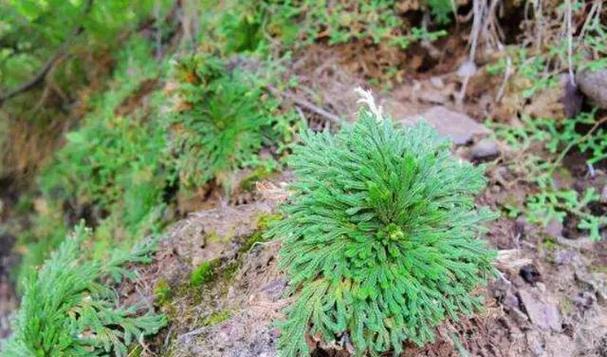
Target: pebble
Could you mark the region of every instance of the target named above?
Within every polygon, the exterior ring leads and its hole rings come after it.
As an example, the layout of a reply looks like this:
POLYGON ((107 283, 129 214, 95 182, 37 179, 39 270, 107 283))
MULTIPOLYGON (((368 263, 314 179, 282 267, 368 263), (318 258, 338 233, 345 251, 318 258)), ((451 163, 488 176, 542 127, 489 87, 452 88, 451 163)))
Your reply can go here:
POLYGON ((602 69, 597 71, 584 70, 577 73, 576 80, 579 90, 597 106, 603 109, 607 109, 607 69, 602 69))
POLYGON ((499 155, 499 149, 497 143, 493 140, 488 138, 484 138, 472 146, 470 152, 472 159, 477 160, 487 160, 495 158, 499 155))
POLYGON ((449 139, 456 145, 463 145, 469 143, 476 136, 487 136, 491 131, 467 115, 466 114, 448 109, 443 106, 435 106, 420 115, 407 116, 399 120, 405 125, 412 125, 420 121, 425 121, 437 130, 440 135, 449 139))
POLYGON ((553 219, 545 226, 544 231, 549 235, 554 238, 562 237, 563 235, 563 224, 557 220, 553 219))
POLYGON ((557 306, 553 304, 544 301, 541 295, 532 291, 520 290, 519 295, 521 302, 525 308, 525 310, 532 323, 542 329, 546 330, 561 331, 561 317, 557 306))

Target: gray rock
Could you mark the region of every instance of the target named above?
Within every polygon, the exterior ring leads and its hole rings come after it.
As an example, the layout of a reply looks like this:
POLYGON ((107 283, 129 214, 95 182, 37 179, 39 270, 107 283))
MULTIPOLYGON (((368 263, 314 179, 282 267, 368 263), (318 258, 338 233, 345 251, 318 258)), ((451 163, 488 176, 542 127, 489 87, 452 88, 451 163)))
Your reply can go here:
POLYGON ((594 104, 603 109, 607 109, 607 69, 600 69, 602 70, 594 71, 586 70, 578 72, 576 76, 576 81, 581 92, 587 97, 592 100, 594 104))
POLYGON ((411 125, 424 120, 437 130, 439 134, 451 140, 457 145, 463 145, 469 142, 476 136, 482 137, 487 135, 491 132, 486 127, 470 118, 468 115, 450 110, 442 106, 435 106, 420 115, 410 116, 401 119, 400 121, 406 125, 411 125))
POLYGON ((577 281, 591 290, 595 293, 599 303, 604 304, 607 302, 607 274, 601 273, 590 273, 579 269, 575 271, 575 277, 577 281))
POLYGON ((571 82, 569 75, 563 74, 560 79, 562 91, 561 103, 562 103, 565 115, 568 118, 572 118, 577 116, 581 111, 584 97, 578 88, 575 84, 571 82))
POLYGON ((484 138, 472 146, 470 153, 472 159, 477 160, 491 159, 497 157, 499 154, 499 149, 497 143, 493 140, 488 138, 484 138))
POLYGON ((427 88, 420 92, 418 97, 421 101, 434 104, 439 104, 448 102, 450 96, 442 91, 431 88, 427 88))
POLYGON ((519 295, 521 302, 525 308, 527 314, 533 324, 544 330, 552 330, 557 332, 561 330, 560 314, 557 306, 553 304, 546 302, 542 296, 532 291, 520 290, 519 295))

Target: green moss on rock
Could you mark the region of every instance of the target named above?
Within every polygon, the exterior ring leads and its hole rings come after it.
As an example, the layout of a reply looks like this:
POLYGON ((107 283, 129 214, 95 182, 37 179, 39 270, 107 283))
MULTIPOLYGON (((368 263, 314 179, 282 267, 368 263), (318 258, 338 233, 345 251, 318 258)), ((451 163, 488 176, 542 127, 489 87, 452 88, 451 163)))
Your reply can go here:
POLYGON ((208 261, 201 263, 197 268, 193 270, 190 277, 190 281, 191 285, 197 287, 203 285, 203 284, 213 280, 215 275, 214 271, 218 264, 218 260, 217 259, 208 261))
POLYGON ((218 324, 227 320, 231 317, 231 313, 229 310, 223 309, 225 310, 221 310, 214 312, 205 319, 204 324, 206 326, 210 326, 218 324))
POLYGON ((162 279, 158 280, 154 289, 154 295, 156 302, 160 305, 164 305, 169 302, 172 296, 172 292, 171 288, 166 279, 162 279))

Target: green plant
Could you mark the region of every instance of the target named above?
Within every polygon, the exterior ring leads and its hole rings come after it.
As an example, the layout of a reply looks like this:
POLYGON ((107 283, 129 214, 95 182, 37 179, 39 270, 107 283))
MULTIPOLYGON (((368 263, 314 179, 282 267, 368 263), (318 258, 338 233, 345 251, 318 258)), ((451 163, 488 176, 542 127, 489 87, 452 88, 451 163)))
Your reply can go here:
POLYGON ((91 236, 91 231, 79 224, 71 236, 65 239, 37 273, 32 273, 25 282, 25 290, 21 305, 16 317, 13 334, 4 347, 4 356, 89 356, 106 355, 112 352, 118 356, 126 356, 128 346, 135 341, 142 343, 144 336, 155 333, 166 324, 165 318, 152 312, 141 314, 138 306, 121 306, 118 296, 112 287, 124 278, 133 279, 134 272, 124 267, 128 263, 146 263, 150 261, 149 255, 154 249, 153 241, 138 245, 130 252, 115 249, 108 260, 104 262, 90 259, 82 246, 91 236))
POLYGON ((344 333, 348 334, 358 355, 377 354, 393 349, 397 354, 406 340, 421 345, 433 339, 433 328, 447 318, 456 319, 460 313, 470 314, 483 303, 472 292, 491 275, 494 254, 478 236, 484 231, 483 223, 495 217, 488 209, 475 209, 474 197, 485 185, 483 169, 456 159, 450 154, 449 143, 444 141, 427 125, 399 128, 379 113, 371 101, 370 110, 362 110, 356 123, 336 134, 307 132, 302 135, 303 145, 296 148, 289 162, 297 180, 289 187, 292 195, 282 210, 285 218, 271 227, 268 236, 282 239, 279 264, 289 275, 291 291, 297 294, 297 300, 287 311, 287 319, 280 324, 282 332, 278 343, 282 356, 305 355, 308 350, 304 334, 319 335, 329 341, 344 333))
POLYGON ((264 91, 264 82, 241 70, 235 69, 229 70, 223 61, 215 57, 200 55, 184 60, 176 65, 175 77, 181 82, 178 92, 179 102, 175 115, 171 118, 174 133, 170 145, 170 149, 175 157, 172 161, 175 173, 179 176, 180 187, 195 188, 214 180, 229 191, 227 176, 235 171, 247 167, 258 168, 264 170, 271 168, 272 156, 261 160, 258 155, 262 147, 276 145, 280 147, 288 137, 289 128, 296 121, 294 112, 281 110, 280 101, 264 91))
POLYGON ((96 241, 105 241, 106 247, 113 240, 130 244, 159 229, 163 222, 161 218, 164 207, 163 194, 168 177, 163 164, 165 141, 165 133, 159 119, 160 93, 155 93, 152 85, 160 74, 161 67, 153 58, 149 44, 143 38, 133 38, 118 55, 119 61, 109 88, 101 95, 94 99, 92 111, 83 119, 80 127, 66 134, 67 143, 59 150, 37 178, 47 209, 34 216, 32 230, 21 235, 20 242, 31 247, 23 260, 31 267, 40 264, 49 252, 56 248, 71 227, 65 217, 75 212, 84 212, 81 217, 76 213, 77 218, 86 218, 98 226, 95 232, 96 241), (117 113, 129 104, 129 98, 147 94, 150 99, 145 110, 135 110, 123 116, 117 113), (148 86, 151 93, 140 93, 148 86))
MULTIPOLYGON (((549 118, 523 118, 522 125, 517 126, 500 124, 493 124, 497 138, 503 141, 518 153, 517 158, 510 163, 510 167, 532 185, 535 190, 527 196, 524 209, 530 222, 546 226, 550 221, 555 220, 563 224, 568 216, 575 218, 578 229, 588 232, 592 240, 600 240, 600 229, 607 224, 607 218, 592 212, 590 207, 600 202, 600 194, 593 188, 578 191, 558 185, 555 175, 560 174, 564 157, 574 149, 587 156, 586 162, 589 167, 607 158, 607 143, 605 130, 600 127, 601 122, 596 120, 594 111, 581 113, 575 118, 560 120, 549 118), (591 128, 584 132, 581 128, 591 128)), ((521 209, 511 207, 512 212, 517 212, 521 209)))
MULTIPOLYGON (((213 42, 205 45, 216 48, 226 54, 246 52, 255 52, 264 54, 276 49, 277 45, 286 49, 299 49, 320 41, 326 41, 331 45, 343 44, 355 41, 365 41, 376 45, 380 44, 404 49, 414 42, 424 40, 432 41, 447 33, 443 30, 431 31, 426 27, 415 27, 403 16, 398 2, 391 0, 379 0, 364 2, 352 1, 328 2, 323 0, 280 1, 258 0, 246 2, 227 1, 214 5, 209 4, 206 14, 202 15, 202 25, 206 42, 213 42)), ((437 23, 444 24, 449 22, 454 9, 452 1, 447 0, 420 1, 422 8, 430 11, 437 23)))
MULTIPOLYGON (((283 28, 284 24, 290 22, 280 18, 285 17, 292 20, 299 19, 299 37, 304 39, 307 44, 313 43, 324 37, 328 38, 329 44, 338 44, 350 42, 354 40, 369 40, 375 44, 383 43, 402 48, 408 47, 411 42, 420 40, 425 38, 416 36, 414 32, 407 32, 412 29, 400 15, 397 8, 397 3, 391 0, 382 0, 367 2, 346 1, 333 3, 316 0, 308 0, 299 2, 276 5, 269 2, 265 5, 266 11, 275 16, 268 16, 269 27, 275 31, 279 28, 283 28), (279 22, 272 20, 278 18, 279 22)), ((441 17, 441 21, 447 19, 440 7, 445 1, 429 1, 437 5, 433 7, 441 17)), ((424 32, 428 36, 434 36, 444 34, 443 30, 432 33, 424 32)), ((293 32, 283 30, 279 33, 291 34, 293 32)))

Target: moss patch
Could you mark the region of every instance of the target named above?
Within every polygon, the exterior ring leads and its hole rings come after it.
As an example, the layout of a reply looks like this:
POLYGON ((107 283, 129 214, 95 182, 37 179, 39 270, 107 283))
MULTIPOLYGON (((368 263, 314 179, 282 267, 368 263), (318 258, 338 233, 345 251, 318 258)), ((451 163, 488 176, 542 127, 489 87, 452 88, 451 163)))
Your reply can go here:
POLYGON ((222 279, 227 282, 231 281, 236 275, 241 265, 241 261, 236 260, 231 262, 222 270, 222 279))
POLYGON ((154 295, 156 302, 160 305, 164 305, 169 302, 172 296, 172 292, 171 288, 166 280, 167 279, 160 279, 156 284, 155 288, 154 289, 154 295))
POLYGON ((224 309, 219 311, 214 312, 205 319, 204 324, 206 326, 210 326, 218 324, 227 320, 231 317, 231 312, 228 310, 224 309))
POLYGON ((280 214, 262 214, 257 217, 256 227, 257 225, 257 230, 262 231, 266 230, 272 223, 282 219, 282 215, 280 214))
POLYGON ((197 287, 202 285, 213 280, 215 275, 215 269, 219 264, 219 260, 215 259, 210 261, 204 262, 197 267, 197 268, 193 270, 190 276, 190 284, 195 287, 197 287))
POLYGON ((264 234, 267 229, 272 223, 281 219, 283 215, 277 214, 262 214, 257 217, 256 226, 257 227, 256 231, 247 238, 238 252, 248 252, 256 243, 265 241, 266 239, 264 236, 264 234))
POLYGON ((273 173, 272 169, 265 166, 259 166, 249 175, 242 180, 239 185, 241 190, 246 191, 252 191, 254 187, 257 182, 269 177, 273 173))

